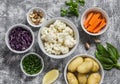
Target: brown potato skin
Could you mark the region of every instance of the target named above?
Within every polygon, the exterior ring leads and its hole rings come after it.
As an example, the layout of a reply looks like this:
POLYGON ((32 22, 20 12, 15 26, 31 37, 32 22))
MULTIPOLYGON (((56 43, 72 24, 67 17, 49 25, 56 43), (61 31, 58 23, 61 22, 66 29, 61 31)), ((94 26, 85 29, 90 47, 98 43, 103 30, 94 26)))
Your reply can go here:
POLYGON ((73 59, 71 63, 70 61, 70 64, 68 66, 68 71, 73 72, 77 71, 77 67, 81 64, 83 63, 83 58, 82 57, 78 57, 74 59, 73 59))
POLYGON ((101 77, 99 73, 94 73, 90 74, 90 76, 88 77, 88 81, 87 84, 99 84, 99 83, 101 79, 101 77))
POLYGON ((69 72, 68 71, 67 76, 68 84, 79 84, 77 79, 73 73, 69 72))
POLYGON ((86 61, 84 62, 80 65, 78 66, 77 71, 82 74, 85 74, 91 72, 91 71, 93 67, 93 62, 89 61, 86 61))
POLYGON ((93 63, 93 67, 91 71, 94 72, 100 71, 99 70, 100 68, 98 63, 94 60, 91 58, 85 58, 85 61, 92 61, 93 63))
POLYGON ((82 74, 78 73, 77 76, 77 78, 79 82, 79 84, 87 84, 87 75, 86 74, 82 74))

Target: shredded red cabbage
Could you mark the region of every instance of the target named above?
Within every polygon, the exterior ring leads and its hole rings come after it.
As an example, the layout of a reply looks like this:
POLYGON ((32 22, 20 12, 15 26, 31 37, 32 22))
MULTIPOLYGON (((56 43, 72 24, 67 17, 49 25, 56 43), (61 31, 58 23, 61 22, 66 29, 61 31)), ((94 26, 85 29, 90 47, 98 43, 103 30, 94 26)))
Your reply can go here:
POLYGON ((31 44, 33 39, 32 36, 31 32, 28 30, 22 27, 17 27, 13 28, 10 32, 9 37, 9 43, 11 48, 18 51, 23 51, 27 49, 31 44))

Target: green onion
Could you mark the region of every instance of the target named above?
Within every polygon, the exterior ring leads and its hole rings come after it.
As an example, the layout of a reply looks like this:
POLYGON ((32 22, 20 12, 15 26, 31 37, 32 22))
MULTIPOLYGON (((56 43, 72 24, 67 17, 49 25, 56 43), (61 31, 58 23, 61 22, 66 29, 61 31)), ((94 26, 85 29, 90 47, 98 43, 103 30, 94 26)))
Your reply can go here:
POLYGON ((37 74, 39 71, 40 73, 40 71, 42 68, 42 63, 41 59, 37 56, 33 54, 30 54, 24 58, 22 62, 23 68, 27 74, 34 75, 32 74, 37 74))

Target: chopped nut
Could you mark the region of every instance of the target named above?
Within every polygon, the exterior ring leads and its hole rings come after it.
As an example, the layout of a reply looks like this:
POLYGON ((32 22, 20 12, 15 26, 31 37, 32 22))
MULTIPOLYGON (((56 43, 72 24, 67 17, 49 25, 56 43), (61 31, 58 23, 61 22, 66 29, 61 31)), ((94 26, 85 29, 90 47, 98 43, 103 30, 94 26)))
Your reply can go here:
POLYGON ((38 10, 33 10, 33 14, 35 14, 37 11, 38 10))
POLYGON ((41 17, 43 17, 43 13, 42 12, 38 12, 38 15, 41 17))
POLYGON ((35 15, 34 14, 30 14, 29 17, 34 17, 35 15))
POLYGON ((44 19, 43 15, 44 15, 42 11, 38 10, 32 10, 34 11, 30 13, 29 17, 32 23, 36 25, 38 25, 44 21, 44 19))
POLYGON ((45 19, 43 18, 39 21, 42 23, 45 19))
POLYGON ((37 14, 35 14, 34 19, 36 19, 40 16, 37 16, 37 14))
POLYGON ((96 42, 94 43, 98 43, 102 42, 98 39, 93 40, 96 42))
POLYGON ((36 22, 36 19, 32 18, 31 19, 32 22, 36 22))
POLYGON ((88 50, 90 48, 90 44, 86 42, 85 45, 86 50, 88 50))

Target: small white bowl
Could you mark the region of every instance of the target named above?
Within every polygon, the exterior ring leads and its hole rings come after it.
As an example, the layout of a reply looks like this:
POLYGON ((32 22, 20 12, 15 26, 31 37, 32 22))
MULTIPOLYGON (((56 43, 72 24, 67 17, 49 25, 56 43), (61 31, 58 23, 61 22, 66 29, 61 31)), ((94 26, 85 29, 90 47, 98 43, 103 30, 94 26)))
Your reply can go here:
POLYGON ((32 52, 30 53, 29 53, 23 56, 20 63, 20 67, 22 71, 26 76, 30 76, 33 77, 38 75, 43 71, 44 67, 44 62, 42 57, 36 53, 32 52), (24 58, 28 56, 28 55, 32 54, 33 54, 40 58, 42 63, 42 69, 40 70, 41 71, 35 74, 31 75, 25 72, 25 70, 23 68, 22 62, 24 58))
POLYGON ((42 27, 42 28, 40 28, 38 35, 38 42, 39 46, 44 53, 48 56, 52 58, 59 59, 64 58, 69 56, 74 52, 77 47, 79 43, 79 35, 78 30, 74 24, 70 21, 69 20, 64 18, 58 17, 59 18, 54 18, 45 23, 42 27), (72 28, 74 32, 76 41, 77 41, 75 46, 66 54, 62 55, 58 55, 50 54, 45 50, 43 43, 41 39, 41 34, 40 33, 42 29, 43 28, 50 25, 51 24, 55 22, 57 20, 61 20, 62 21, 72 28))
POLYGON ((27 26, 23 24, 18 24, 11 26, 8 30, 5 35, 5 41, 7 46, 12 52, 17 53, 24 53, 30 50, 32 47, 34 43, 34 35, 32 30, 27 26), (16 28, 17 27, 21 27, 27 29, 29 32, 30 30, 30 32, 32 36, 32 42, 30 46, 28 48, 23 51, 18 51, 11 48, 9 42, 9 35, 10 31, 14 28, 16 28))
POLYGON ((97 7, 90 7, 92 8, 88 8, 82 15, 81 20, 81 25, 83 30, 88 34, 93 36, 97 36, 102 34, 108 29, 109 21, 109 17, 107 13, 101 8, 97 7), (91 11, 100 12, 106 20, 106 25, 100 32, 96 33, 94 33, 88 32, 84 26, 84 22, 86 17, 88 13, 93 12, 91 11))
POLYGON ((39 7, 34 7, 30 9, 27 14, 27 21, 29 24, 30 25, 33 27, 41 27, 46 20, 47 17, 46 14, 45 10, 39 7), (34 10, 39 10, 43 12, 44 16, 42 17, 44 17, 44 21, 38 25, 33 24, 30 19, 29 16, 29 14, 34 10))
POLYGON ((67 77, 66 78, 68 66, 71 61, 78 57, 87 57, 91 58, 96 61, 99 65, 100 67, 100 71, 99 72, 101 76, 101 79, 99 84, 102 84, 104 77, 104 71, 102 66, 100 62, 94 57, 90 55, 83 54, 77 55, 70 59, 67 63, 64 70, 64 76, 66 84, 68 84, 67 77))

